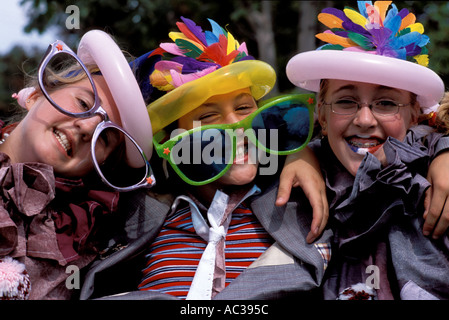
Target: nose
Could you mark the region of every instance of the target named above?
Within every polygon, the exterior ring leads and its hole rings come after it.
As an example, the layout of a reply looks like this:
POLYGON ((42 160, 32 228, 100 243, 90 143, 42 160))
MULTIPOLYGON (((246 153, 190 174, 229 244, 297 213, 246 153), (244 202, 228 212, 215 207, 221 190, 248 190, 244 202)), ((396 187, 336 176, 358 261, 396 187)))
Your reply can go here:
POLYGON ((369 128, 374 126, 377 124, 377 120, 374 115, 368 103, 364 103, 362 104, 361 104, 359 109, 356 114, 354 118, 354 124, 360 127, 365 128, 369 128))
POLYGON ((234 112, 230 112, 226 114, 226 115, 223 119, 223 124, 232 124, 240 121, 244 119, 247 116, 243 116, 238 114, 234 112))
POLYGON ((92 138, 93 134, 99 123, 103 120, 101 116, 97 114, 97 115, 94 116, 89 118, 84 118, 76 119, 74 123, 76 128, 78 129, 80 135, 82 140, 85 141, 90 141, 92 138))

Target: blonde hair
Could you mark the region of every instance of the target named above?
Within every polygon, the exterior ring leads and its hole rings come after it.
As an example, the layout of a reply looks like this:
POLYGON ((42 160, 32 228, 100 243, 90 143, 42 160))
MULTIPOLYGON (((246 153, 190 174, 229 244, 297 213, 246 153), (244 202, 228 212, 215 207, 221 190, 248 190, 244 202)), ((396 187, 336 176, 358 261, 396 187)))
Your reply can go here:
MULTIPOLYGON (((53 92, 68 85, 76 83, 83 80, 87 78, 87 74, 84 72, 79 72, 82 70, 78 64, 64 62, 59 64, 57 70, 53 70, 48 67, 47 66, 45 76, 43 79, 43 84, 46 88, 49 93, 53 92)), ((26 86, 35 88, 38 92, 42 93, 38 81, 38 75, 36 74, 35 76, 29 77, 29 80, 26 86)), ((89 73, 92 74, 99 71, 98 66, 94 65, 87 65, 86 67, 89 73)))
POLYGON ((435 125, 436 128, 438 132, 445 134, 449 134, 449 92, 446 92, 442 100, 439 108, 436 114, 435 125))
MULTIPOLYGON (((78 64, 68 63, 65 61, 59 65, 57 71, 48 69, 46 74, 46 78, 43 81, 49 93, 53 92, 68 85, 73 84, 88 77, 84 72, 79 72, 80 68, 78 64)), ((12 104, 7 111, 7 115, 2 119, 6 125, 7 125, 19 122, 25 117, 28 111, 18 103, 12 104)), ((31 75, 25 72, 25 88, 34 88, 37 93, 41 95, 43 94, 38 81, 38 74, 31 75)), ((99 71, 98 65, 89 65, 85 68, 92 74, 99 71)))

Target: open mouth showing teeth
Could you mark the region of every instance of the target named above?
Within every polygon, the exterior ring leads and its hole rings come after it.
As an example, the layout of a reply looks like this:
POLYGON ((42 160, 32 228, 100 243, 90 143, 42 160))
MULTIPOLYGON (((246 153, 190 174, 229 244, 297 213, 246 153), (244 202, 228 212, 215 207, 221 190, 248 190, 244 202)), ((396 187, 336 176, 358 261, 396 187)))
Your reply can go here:
POLYGON ((375 138, 367 138, 363 137, 363 138, 355 136, 351 136, 351 137, 346 138, 346 140, 348 144, 353 151, 357 153, 360 149, 366 150, 368 152, 372 153, 379 149, 382 145, 384 142, 379 139, 375 138))
POLYGON ((54 129, 53 133, 54 133, 57 139, 68 155, 70 156, 71 154, 72 148, 71 150, 71 145, 66 135, 62 132, 56 129, 54 129))
POLYGON ((248 150, 248 146, 246 143, 245 145, 237 146, 236 148, 236 152, 235 159, 234 163, 243 163, 247 154, 248 150))

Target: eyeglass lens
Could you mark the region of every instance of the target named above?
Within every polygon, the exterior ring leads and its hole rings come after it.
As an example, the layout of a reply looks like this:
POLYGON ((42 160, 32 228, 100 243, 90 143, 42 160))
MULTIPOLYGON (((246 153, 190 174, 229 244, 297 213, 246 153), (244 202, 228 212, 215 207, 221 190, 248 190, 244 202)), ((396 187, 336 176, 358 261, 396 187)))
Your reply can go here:
POLYGON ((64 111, 75 114, 86 112, 92 109, 95 105, 95 93, 85 70, 73 56, 64 52, 60 52, 51 58, 45 67, 43 73, 42 81, 43 87, 42 89, 46 91, 47 95, 53 104, 64 111), (87 85, 83 86, 81 90, 77 90, 76 94, 68 100, 67 95, 58 95, 54 94, 54 91, 59 88, 75 83, 81 80, 86 80, 87 85))
POLYGON ((130 148, 134 150, 137 154, 141 154, 137 146, 130 138, 130 137, 117 127, 109 127, 105 128, 102 128, 97 138, 93 141, 94 157, 100 175, 110 184, 115 187, 124 188, 136 185, 142 182, 147 175, 147 171, 146 162, 144 156, 140 157, 140 162, 136 164, 136 168, 131 168, 126 162, 126 150, 130 148))
POLYGON ((186 177, 193 181, 199 182, 208 180, 215 177, 223 171, 231 161, 233 156, 232 151, 232 137, 225 130, 217 129, 209 129, 207 130, 199 130, 190 135, 186 136, 177 143, 173 148, 171 152, 171 157, 172 161, 186 177))
MULTIPOLYGON (((397 103, 391 100, 377 100, 368 105, 367 105, 371 110, 374 113, 380 115, 394 115, 399 111, 399 107, 403 105, 397 103)), ((366 105, 359 102, 354 101, 350 100, 344 100, 340 101, 332 102, 332 109, 334 113, 345 115, 349 115, 357 113, 360 108, 364 105, 366 105)))
POLYGON ((306 105, 300 102, 285 101, 274 106, 263 110, 252 120, 252 128, 253 128, 259 143, 263 145, 266 149, 279 152, 290 151, 300 148, 308 139, 310 127, 309 111, 306 105))
MULTIPOLYGON (((70 116, 76 117, 91 110, 95 107, 95 91, 90 81, 86 71, 76 58, 69 54, 64 52, 57 52, 48 62, 44 69, 41 81, 43 90, 45 90, 46 96, 54 107, 70 116), (82 86, 71 87, 70 94, 58 94, 55 90, 64 88, 64 86, 72 84, 78 84, 81 80, 85 80, 82 86)), ((124 188, 136 185, 145 179, 147 172, 146 161, 143 155, 140 162, 135 165, 136 168, 131 168, 124 162, 126 148, 134 149, 133 154, 142 154, 134 142, 122 130, 115 126, 103 127, 99 129, 98 125, 96 131, 98 134, 93 137, 92 142, 94 151, 92 157, 97 170, 101 177, 114 187, 124 188)), ((69 141, 62 133, 58 133, 61 140, 68 154, 70 155, 72 148, 69 141)))

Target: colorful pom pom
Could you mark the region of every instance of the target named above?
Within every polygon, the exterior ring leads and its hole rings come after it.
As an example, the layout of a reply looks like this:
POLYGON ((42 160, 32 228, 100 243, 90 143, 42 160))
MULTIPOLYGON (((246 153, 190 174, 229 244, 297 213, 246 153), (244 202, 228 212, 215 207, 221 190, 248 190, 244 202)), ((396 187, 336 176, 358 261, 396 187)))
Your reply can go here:
POLYGON ((151 56, 162 55, 162 60, 156 63, 154 72, 150 76, 150 83, 155 87, 163 91, 170 91, 180 86, 185 83, 202 77, 217 69, 235 62, 253 58, 248 55, 247 48, 245 43, 240 44, 235 39, 232 34, 221 27, 215 21, 208 19, 213 30, 209 31, 204 31, 191 20, 183 17, 181 17, 182 22, 177 22, 176 24, 180 32, 170 32, 169 36, 173 43, 161 43, 159 48, 154 51, 151 56), (176 64, 166 63, 171 61, 176 62, 176 64))
POLYGON ((25 268, 25 265, 10 257, 5 257, 0 260, 0 300, 26 300, 29 298, 31 287, 30 278, 25 268))
POLYGON ((398 11, 397 6, 390 1, 375 1, 374 4, 370 1, 358 1, 358 12, 352 8, 346 7, 343 11, 332 8, 325 8, 318 16, 318 20, 330 29, 322 33, 317 34, 316 37, 323 41, 329 43, 319 48, 322 50, 341 50, 360 51, 407 60, 417 63, 424 66, 428 66, 429 60, 426 46, 429 42, 429 37, 424 34, 424 26, 420 23, 416 23, 416 16, 405 9, 398 11))

